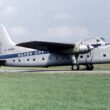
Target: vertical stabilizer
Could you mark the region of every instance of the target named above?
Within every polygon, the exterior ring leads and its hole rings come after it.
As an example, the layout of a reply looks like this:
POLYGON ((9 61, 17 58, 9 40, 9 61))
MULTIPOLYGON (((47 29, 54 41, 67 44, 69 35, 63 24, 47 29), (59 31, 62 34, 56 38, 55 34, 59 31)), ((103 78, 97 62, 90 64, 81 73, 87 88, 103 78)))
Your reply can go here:
POLYGON ((9 53, 9 51, 8 53, 9 49, 13 48, 15 44, 14 41, 13 43, 7 31, 3 25, 1 25, 0 28, 0 53, 4 54, 9 53))

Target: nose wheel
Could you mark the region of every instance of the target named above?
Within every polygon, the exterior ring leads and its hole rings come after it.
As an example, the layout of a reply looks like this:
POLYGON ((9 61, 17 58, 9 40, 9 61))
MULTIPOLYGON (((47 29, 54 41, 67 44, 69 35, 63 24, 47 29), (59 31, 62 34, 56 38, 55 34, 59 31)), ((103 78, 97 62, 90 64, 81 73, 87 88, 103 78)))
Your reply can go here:
POLYGON ((71 68, 71 69, 75 71, 79 70, 79 65, 75 64, 76 65, 72 65, 71 68))

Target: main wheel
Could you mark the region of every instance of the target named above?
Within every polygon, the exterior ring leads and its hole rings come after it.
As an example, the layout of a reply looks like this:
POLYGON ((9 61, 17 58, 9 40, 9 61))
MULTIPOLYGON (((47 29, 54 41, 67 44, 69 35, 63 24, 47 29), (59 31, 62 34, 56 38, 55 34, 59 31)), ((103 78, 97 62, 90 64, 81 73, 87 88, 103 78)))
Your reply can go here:
POLYGON ((93 70, 94 68, 94 66, 92 65, 87 65, 86 68, 86 70, 93 70))
POLYGON ((73 65, 72 64, 71 69, 75 71, 78 70, 79 70, 79 65, 75 64, 77 65, 73 65))

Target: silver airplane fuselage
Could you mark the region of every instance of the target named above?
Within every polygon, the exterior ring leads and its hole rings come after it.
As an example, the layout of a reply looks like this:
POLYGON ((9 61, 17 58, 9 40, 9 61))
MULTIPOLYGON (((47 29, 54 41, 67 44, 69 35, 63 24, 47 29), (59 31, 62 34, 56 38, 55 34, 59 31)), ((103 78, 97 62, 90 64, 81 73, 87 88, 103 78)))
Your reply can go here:
POLYGON ((76 57, 76 63, 80 65, 95 64, 97 64, 110 63, 110 45, 106 45, 102 46, 99 46, 95 48, 89 52, 84 54, 68 55, 58 54, 54 53, 50 53, 46 51, 32 51, 32 50, 30 51, 19 53, 0 55, 0 59, 4 60, 4 59, 6 60, 5 65, 8 66, 40 66, 44 67, 55 66, 72 65, 74 64, 74 62, 72 58, 72 57, 76 57))

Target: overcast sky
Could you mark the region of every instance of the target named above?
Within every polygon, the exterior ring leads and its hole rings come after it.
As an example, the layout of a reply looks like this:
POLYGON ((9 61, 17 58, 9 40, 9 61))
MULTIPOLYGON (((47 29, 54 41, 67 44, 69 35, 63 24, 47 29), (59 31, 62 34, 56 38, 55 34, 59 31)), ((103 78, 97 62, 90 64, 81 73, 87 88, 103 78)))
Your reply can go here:
POLYGON ((17 43, 21 42, 37 40, 47 41, 60 42, 64 42, 71 43, 75 41, 83 40, 84 39, 89 37, 87 36, 95 36, 97 35, 105 38, 110 41, 110 0, 0 0, 0 24, 3 24, 8 30, 11 35, 12 39, 17 43))

